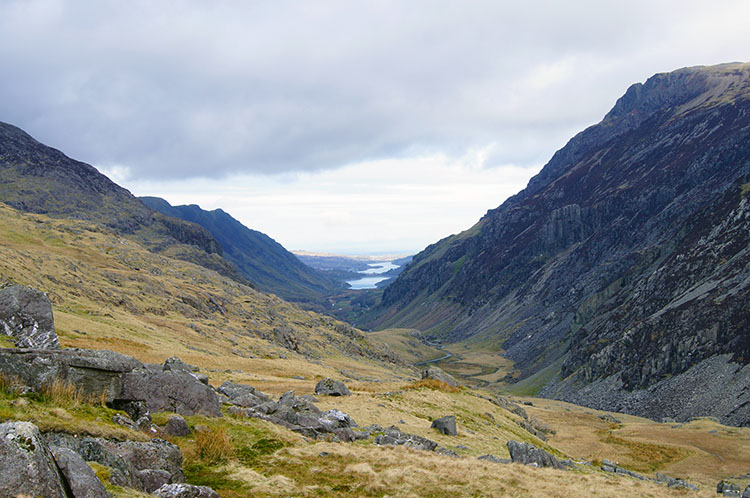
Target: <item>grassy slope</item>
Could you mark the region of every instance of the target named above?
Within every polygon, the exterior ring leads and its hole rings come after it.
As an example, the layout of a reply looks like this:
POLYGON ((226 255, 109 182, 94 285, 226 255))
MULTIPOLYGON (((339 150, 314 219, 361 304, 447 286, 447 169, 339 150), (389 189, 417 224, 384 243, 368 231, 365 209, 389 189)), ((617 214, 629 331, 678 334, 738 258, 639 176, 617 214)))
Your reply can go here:
MULTIPOLYGON (((206 269, 146 251, 133 242, 85 222, 58 220, 19 212, 0 204, 0 273, 5 281, 15 281, 47 290, 52 301, 62 345, 114 349, 154 363, 174 354, 209 371, 213 385, 227 379, 249 383, 274 396, 293 389, 299 394, 311 393, 319 376, 349 377, 353 397, 320 399, 320 409, 338 408, 350 414, 359 424, 397 425, 403 430, 431 438, 467 457, 459 460, 402 448, 375 448, 368 443, 340 444, 308 441, 280 427, 254 419, 188 417, 188 423, 227 435, 224 449, 217 458, 206 454, 196 436, 172 439, 184 449, 186 471, 192 482, 213 485, 225 496, 511 496, 683 496, 687 493, 586 469, 577 473, 478 462, 474 457, 487 453, 507 457, 505 443, 509 438, 531 441, 557 454, 580 458, 609 458, 638 469, 667 472, 699 482, 704 490, 690 496, 711 496, 717 479, 747 471, 750 431, 701 422, 678 428, 625 416, 622 427, 612 429, 590 410, 543 400, 534 400, 535 407, 526 407, 530 414, 558 432, 546 445, 517 426, 518 417, 465 390, 455 393, 407 388, 415 372, 340 350, 357 346, 374 348, 377 337, 345 336, 346 326, 253 290, 206 269), (314 347, 318 357, 295 353, 263 338, 276 329, 292 330, 302 349, 314 347), (455 438, 440 435, 430 429, 431 419, 452 413, 457 417, 460 435, 455 438), (683 448, 665 463, 658 449, 683 448)), ((139 438, 110 423, 112 411, 101 406, 6 394, 0 396, 0 419, 32 419, 46 428, 98 435, 139 438)), ((116 496, 143 496, 111 487, 116 496)), ((156 423, 166 422, 167 414, 155 414, 156 423)), ((96 467, 104 478, 108 469, 96 467)))

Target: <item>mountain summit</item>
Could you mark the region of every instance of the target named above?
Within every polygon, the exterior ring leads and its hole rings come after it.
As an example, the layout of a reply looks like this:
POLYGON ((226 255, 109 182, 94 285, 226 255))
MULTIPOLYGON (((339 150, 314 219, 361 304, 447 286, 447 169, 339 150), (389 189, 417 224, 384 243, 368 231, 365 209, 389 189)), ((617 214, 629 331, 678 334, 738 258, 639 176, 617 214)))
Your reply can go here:
POLYGON ((731 424, 750 424, 750 198, 750 64, 735 63, 709 67, 694 67, 656 75, 630 87, 601 122, 574 136, 520 192, 486 214, 473 228, 425 248, 384 292, 382 304, 369 318, 368 325, 417 327, 447 341, 489 341, 501 344, 523 380, 532 376, 537 385, 547 384, 541 394, 590 405, 656 417, 718 416, 731 424), (705 387, 695 393, 695 384, 705 387))

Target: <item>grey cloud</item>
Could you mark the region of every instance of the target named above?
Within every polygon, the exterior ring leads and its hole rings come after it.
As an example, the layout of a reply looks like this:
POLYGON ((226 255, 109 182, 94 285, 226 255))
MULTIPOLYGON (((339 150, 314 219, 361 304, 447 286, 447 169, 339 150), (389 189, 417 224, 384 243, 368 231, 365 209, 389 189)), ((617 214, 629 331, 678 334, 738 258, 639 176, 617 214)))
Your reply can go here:
POLYGON ((329 168, 364 160, 427 151, 461 155, 468 149, 496 143, 493 163, 539 164, 575 131, 600 119, 627 86, 656 72, 692 64, 721 62, 733 41, 739 46, 750 46, 750 35, 716 27, 717 32, 703 33, 703 60, 692 60, 696 40, 686 42, 675 34, 706 13, 723 9, 734 17, 749 13, 745 2, 735 1, 716 5, 690 1, 680 3, 637 0, 616 5, 599 1, 473 2, 423 1, 226 2, 76 1, 11 0, 0 4, 0 59, 5 77, 0 80, 0 119, 21 126, 39 139, 91 164, 128 166, 136 177, 165 178, 224 175, 234 172, 272 173, 329 168))

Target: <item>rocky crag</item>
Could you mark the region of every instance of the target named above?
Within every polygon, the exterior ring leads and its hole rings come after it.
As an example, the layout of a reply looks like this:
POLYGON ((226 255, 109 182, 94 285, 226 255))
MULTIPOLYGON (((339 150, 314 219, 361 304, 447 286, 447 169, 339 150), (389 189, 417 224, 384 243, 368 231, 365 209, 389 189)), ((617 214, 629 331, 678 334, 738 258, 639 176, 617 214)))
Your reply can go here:
POLYGON ((734 425, 750 425, 748 367, 750 360, 750 252, 750 64, 735 63, 711 67, 695 67, 657 75, 629 88, 603 120, 572 138, 529 183, 528 187, 485 215, 472 229, 438 242, 417 255, 400 277, 385 290, 380 308, 368 318, 368 325, 417 327, 445 340, 494 341, 514 360, 520 379, 534 376, 537 384, 547 384, 542 395, 654 417, 712 415, 734 425))

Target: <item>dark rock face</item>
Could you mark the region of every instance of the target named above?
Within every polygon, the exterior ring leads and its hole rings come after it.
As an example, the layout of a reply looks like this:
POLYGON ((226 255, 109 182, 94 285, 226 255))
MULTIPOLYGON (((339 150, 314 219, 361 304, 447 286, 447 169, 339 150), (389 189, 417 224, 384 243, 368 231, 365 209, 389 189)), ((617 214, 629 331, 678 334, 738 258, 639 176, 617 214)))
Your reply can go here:
POLYGON ((0 325, 4 334, 13 337, 18 348, 60 349, 59 341, 54 326, 54 320, 50 301, 44 293, 28 287, 17 285, 12 285, 0 290, 0 325))
POLYGON ((458 435, 456 424, 455 416, 446 416, 441 418, 437 419, 432 422, 431 428, 437 429, 441 434, 454 436, 458 435))
MULTIPOLYGON (((655 76, 630 88, 601 123, 582 131, 557 153, 525 189, 488 213, 472 229, 427 247, 384 292, 382 306, 367 325, 412 326, 441 333, 443 340, 498 338, 524 378, 552 365, 560 365, 561 379, 574 374, 577 388, 618 375, 621 396, 660 384, 718 355, 729 355, 737 371, 750 362, 750 311, 745 303, 750 302, 750 196, 750 64, 730 64, 711 67, 688 68, 655 76)), ((750 419, 737 417, 731 410, 712 413, 726 423, 750 424, 750 419)), ((573 390, 543 392, 568 401, 573 390)), ((578 396, 577 403, 597 403, 596 397, 578 396)), ((690 416, 705 415, 696 408, 690 416)), ((735 398, 728 406, 743 405, 735 398)))
POLYGON ((52 447, 51 451, 57 464, 65 479, 69 488, 75 498, 109 498, 110 494, 98 478, 92 468, 76 453, 68 449, 52 447))
POLYGON ((340 381, 327 378, 318 382, 315 388, 315 394, 335 396, 344 396, 351 395, 351 393, 344 383, 340 381))
POLYGON ((535 465, 541 467, 552 467, 557 469, 564 470, 565 468, 555 457, 531 444, 509 440, 507 445, 512 461, 516 463, 521 463, 527 465, 535 465))
POLYGON ((374 440, 374 444, 379 445, 403 445, 414 449, 428 451, 434 451, 438 444, 435 442, 423 437, 412 434, 401 432, 396 426, 392 426, 384 430, 383 434, 377 435, 374 440))
POLYGON ((211 488, 204 486, 198 486, 186 484, 166 484, 153 492, 154 495, 163 498, 219 498, 219 495, 211 488))
POLYGON ((432 379, 437 380, 454 387, 458 387, 458 383, 455 378, 438 367, 431 366, 424 369, 421 373, 421 379, 432 379))
POLYGON ((62 477, 58 472, 54 459, 41 438, 38 428, 29 422, 9 422, 0 424, 0 496, 13 496, 22 495, 66 498, 62 477))

